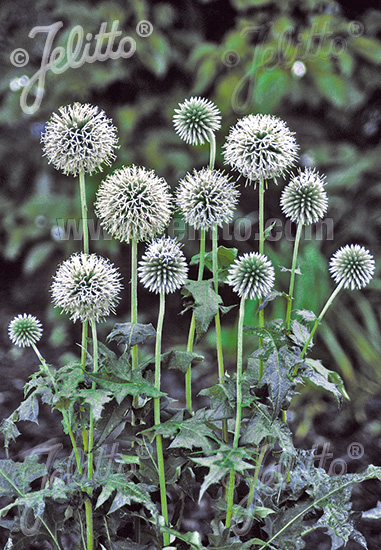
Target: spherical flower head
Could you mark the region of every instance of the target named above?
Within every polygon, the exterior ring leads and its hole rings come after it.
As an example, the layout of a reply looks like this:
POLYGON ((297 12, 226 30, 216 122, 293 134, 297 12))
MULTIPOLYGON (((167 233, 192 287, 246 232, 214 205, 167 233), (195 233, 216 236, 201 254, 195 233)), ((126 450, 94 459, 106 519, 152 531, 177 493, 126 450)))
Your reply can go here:
POLYGON ((54 277, 51 289, 53 302, 56 307, 60 307, 74 322, 78 319, 83 322, 101 321, 112 312, 119 301, 119 294, 121 289, 120 276, 118 271, 109 260, 93 254, 74 254, 61 264, 54 277))
POLYGON ((214 226, 222 227, 224 223, 228 223, 232 220, 234 211, 239 198, 239 192, 231 181, 229 177, 217 170, 203 169, 199 171, 194 170, 193 174, 188 173, 180 182, 176 194, 176 203, 186 222, 190 225, 197 229, 208 229, 214 226))
POLYGON ((329 268, 331 275, 337 284, 344 282, 344 288, 359 289, 366 286, 372 279, 375 269, 375 265, 374 258, 367 249, 357 244, 355 245, 351 244, 341 248, 331 257, 329 268))
POLYGON ((225 163, 242 174, 247 180, 255 182, 279 177, 288 171, 296 163, 298 147, 294 137, 294 133, 290 131, 285 122, 275 116, 258 114, 254 115, 251 114, 239 120, 231 129, 224 146, 224 153, 225 163))
POLYGON ((188 269, 185 257, 178 242, 170 237, 162 237, 152 241, 148 246, 146 251, 139 263, 138 273, 141 281, 145 288, 152 292, 168 294, 173 292, 183 286, 187 278, 188 269))
POLYGON ((169 185, 164 179, 157 176, 154 171, 133 165, 129 167, 123 167, 107 177, 101 184, 98 190, 95 205, 95 211, 100 220, 103 227, 117 239, 123 242, 128 242, 132 239, 138 241, 148 241, 164 231, 170 221, 172 208, 172 198, 169 185))
POLYGON ((298 222, 299 224, 308 225, 317 222, 324 217, 328 207, 328 199, 324 189, 325 181, 325 177, 320 175, 313 169, 307 169, 303 172, 299 172, 284 189, 282 193, 280 202, 283 213, 294 222, 298 222))
POLYGON ((43 145, 44 154, 57 170, 61 170, 65 174, 76 175, 81 172, 91 174, 98 171, 102 171, 102 164, 110 165, 115 158, 114 151, 118 146, 117 130, 113 125, 111 119, 107 118, 104 112, 97 107, 87 104, 75 103, 71 105, 59 108, 59 114, 53 113, 41 138, 43 145))
POLYGON ((13 344, 20 347, 30 347, 41 339, 42 333, 42 326, 40 321, 32 315, 24 313, 23 315, 19 314, 9 323, 8 330, 9 337, 13 344))
POLYGON ((179 104, 179 109, 175 109, 175 114, 173 118, 174 127, 176 132, 183 140, 192 145, 200 145, 210 141, 210 135, 220 129, 221 125, 221 115, 219 110, 213 102, 200 97, 192 97, 179 104))
POLYGON ((240 297, 253 299, 262 297, 268 294, 274 285, 275 277, 274 270, 271 263, 265 255, 253 252, 251 253, 246 253, 241 257, 235 260, 229 269, 227 282, 240 297))

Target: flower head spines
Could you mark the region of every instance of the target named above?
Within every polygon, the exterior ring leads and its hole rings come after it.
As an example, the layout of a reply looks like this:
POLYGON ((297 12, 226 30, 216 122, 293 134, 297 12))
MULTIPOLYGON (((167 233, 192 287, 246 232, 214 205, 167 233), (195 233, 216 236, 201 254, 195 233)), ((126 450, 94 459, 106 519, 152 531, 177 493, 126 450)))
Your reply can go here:
POLYGON ((40 138, 43 145, 44 154, 57 170, 61 170, 65 174, 76 175, 81 172, 91 174, 98 171, 102 171, 102 163, 110 166, 115 157, 114 151, 118 146, 117 130, 110 119, 106 117, 105 113, 96 106, 85 104, 76 103, 59 108, 59 114, 54 113, 46 125, 45 131, 40 138))
POLYGON ((162 237, 152 241, 148 246, 144 255, 139 263, 138 274, 143 285, 152 292, 168 294, 173 292, 183 286, 187 278, 188 270, 186 259, 181 249, 181 245, 176 240, 169 237, 162 237))
POLYGON ((324 189, 325 181, 325 177, 320 175, 316 170, 307 168, 303 172, 299 170, 299 174, 291 179, 290 183, 285 187, 282 193, 280 203, 285 216, 291 219, 291 221, 306 225, 312 224, 317 222, 324 217, 328 207, 328 199, 324 189))
POLYGON ((374 258, 367 249, 357 244, 351 244, 340 248, 331 258, 329 268, 331 275, 337 284, 344 283, 343 288, 360 289, 366 286, 372 279, 375 269, 375 265, 374 258))
POLYGON ((9 337, 13 344, 19 347, 30 347, 41 339, 42 333, 42 324, 35 316, 24 313, 13 318, 8 327, 8 331, 9 337))
POLYGON ((53 304, 63 309, 74 322, 78 319, 82 322, 100 321, 111 313, 115 312, 115 308, 119 300, 119 294, 121 290, 120 275, 118 271, 109 260, 96 255, 80 253, 74 254, 61 264, 54 277, 51 288, 53 304))
POLYGON ((275 277, 273 266, 266 255, 252 252, 243 254, 241 257, 236 259, 230 267, 229 270, 227 282, 240 297, 253 299, 262 297, 268 294, 274 285, 275 277))
POLYGON ((165 179, 156 175, 154 171, 133 165, 128 167, 123 167, 107 177, 101 184, 98 190, 95 206, 95 213, 99 218, 102 226, 115 238, 123 242, 129 243, 132 239, 138 241, 147 241, 162 233, 169 223, 172 211, 172 199, 169 186, 165 179))
POLYGON ((235 208, 238 201, 239 193, 235 186, 223 172, 206 168, 199 171, 194 170, 192 174, 188 173, 180 182, 176 192, 176 203, 186 222, 191 226, 197 229, 208 229, 214 226, 222 227, 224 223, 228 223, 232 220, 235 208))
POLYGON ((252 114, 241 118, 231 129, 224 146, 224 153, 225 163, 242 174, 248 181, 254 182, 276 178, 285 174, 296 163, 298 147, 293 134, 289 129, 284 121, 272 115, 252 114))
POLYGON ((175 109, 175 114, 173 117, 174 128, 179 137, 191 145, 202 145, 205 141, 209 143, 211 134, 220 129, 221 125, 221 115, 219 110, 213 102, 200 97, 192 97, 179 104, 179 109, 175 109))

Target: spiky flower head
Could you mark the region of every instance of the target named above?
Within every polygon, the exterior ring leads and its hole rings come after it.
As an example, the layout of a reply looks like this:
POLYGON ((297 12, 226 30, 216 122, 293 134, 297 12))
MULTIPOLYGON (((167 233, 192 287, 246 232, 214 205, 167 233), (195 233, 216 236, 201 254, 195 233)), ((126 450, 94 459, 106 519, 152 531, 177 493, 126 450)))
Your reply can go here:
POLYGON ((183 286, 187 277, 188 269, 185 257, 181 249, 181 245, 174 239, 170 237, 162 237, 152 241, 148 246, 144 255, 139 263, 138 274, 143 285, 152 292, 168 294, 173 292, 183 286))
POLYGON ((102 164, 110 165, 115 158, 114 151, 118 146, 117 130, 110 119, 106 117, 105 113, 95 105, 75 103, 71 105, 59 107, 59 114, 53 113, 46 125, 45 131, 40 138, 43 145, 44 154, 57 170, 61 170, 65 174, 76 175, 81 172, 90 174, 102 170, 102 164))
POLYGON ((101 222, 101 225, 117 239, 128 243, 132 239, 138 241, 148 241, 165 230, 171 218, 172 200, 169 186, 165 179, 157 176, 154 171, 133 165, 129 167, 123 167, 107 177, 101 184, 98 190, 95 205, 95 211, 101 222))
POLYGON ((372 279, 375 269, 375 265, 374 258, 367 249, 357 244, 355 245, 351 244, 340 248, 331 258, 329 268, 331 275, 337 284, 344 282, 344 288, 359 289, 366 286, 372 279))
POLYGON ((281 207, 286 217, 290 218, 294 222, 301 224, 308 225, 317 222, 324 217, 328 207, 328 199, 324 189, 325 181, 325 177, 320 175, 313 169, 306 168, 302 173, 300 170, 298 175, 292 178, 290 182, 283 190, 280 201, 281 207))
POLYGON ((62 263, 56 273, 51 286, 52 298, 54 305, 61 308, 74 322, 78 319, 82 322, 100 321, 112 312, 119 301, 119 294, 122 287, 119 272, 108 259, 92 254, 76 253, 62 263))
POLYGON ((40 340, 43 332, 41 323, 35 316, 24 313, 13 318, 8 327, 8 331, 9 337, 13 344, 20 347, 29 347, 40 340))
POLYGON ((221 171, 205 168, 198 171, 194 170, 193 174, 187 173, 184 179, 181 180, 176 192, 176 203, 186 222, 193 227, 197 229, 208 229, 213 226, 217 226, 221 227, 232 220, 235 207, 238 201, 239 193, 235 186, 225 174, 221 171))
POLYGON ((192 97, 179 104, 179 109, 175 109, 175 114, 173 118, 174 127, 177 134, 187 143, 193 145, 200 145, 210 141, 210 135, 221 128, 221 115, 219 110, 213 102, 200 97, 192 97))
POLYGON ((224 146, 224 153, 225 163, 242 174, 249 182, 254 182, 276 178, 287 172, 296 162, 298 148, 294 136, 284 121, 272 115, 252 114, 241 118, 231 129, 224 146))
POLYGON ((241 257, 236 259, 230 267, 229 270, 227 282, 240 297, 253 299, 262 297, 268 294, 274 285, 275 277, 273 266, 266 256, 263 254, 253 252, 246 253, 241 257))

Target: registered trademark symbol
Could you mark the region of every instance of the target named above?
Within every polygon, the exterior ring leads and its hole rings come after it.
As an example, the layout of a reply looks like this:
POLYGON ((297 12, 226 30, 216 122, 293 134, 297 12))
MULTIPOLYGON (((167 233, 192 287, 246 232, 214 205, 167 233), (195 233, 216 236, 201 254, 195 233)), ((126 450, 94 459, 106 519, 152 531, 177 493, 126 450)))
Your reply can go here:
POLYGON ((364 448, 362 444, 357 442, 353 442, 348 446, 347 450, 347 454, 350 459, 361 459, 364 454, 364 448))
POLYGON ((152 23, 147 20, 142 20, 137 24, 136 29, 136 31, 139 36, 143 37, 147 37, 151 35, 153 31, 153 27, 152 23))

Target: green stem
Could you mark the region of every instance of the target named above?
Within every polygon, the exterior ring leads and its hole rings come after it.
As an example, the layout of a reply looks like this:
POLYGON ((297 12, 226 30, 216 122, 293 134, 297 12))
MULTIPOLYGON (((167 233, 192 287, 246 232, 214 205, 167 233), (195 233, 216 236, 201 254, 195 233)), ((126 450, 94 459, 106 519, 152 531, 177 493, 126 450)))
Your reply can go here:
MULTIPOLYGON (((159 483, 160 487, 161 509, 166 526, 169 526, 168 517, 168 512, 166 492, 165 472, 162 439, 161 434, 156 434, 156 444, 158 465, 159 483)), ((155 355, 155 388, 160 391, 161 381, 161 344, 163 324, 165 308, 165 294, 160 292, 160 303, 158 321, 156 334, 155 355)), ((154 420, 155 426, 159 426, 161 422, 160 415, 160 397, 154 398, 154 420)), ((169 544, 169 534, 163 534, 164 546, 169 544)))
MULTIPOLYGON (((316 319, 312 330, 307 341, 304 346, 301 354, 301 358, 303 358, 316 331, 326 312, 330 306, 336 296, 343 287, 345 281, 343 279, 337 286, 328 299, 325 305, 317 319, 316 319)), ((294 370, 293 377, 296 373, 294 370)), ((297 366, 296 369, 297 372, 297 366)))
POLYGON ((83 237, 83 250, 85 254, 89 254, 89 243, 88 220, 88 211, 86 198, 85 177, 83 172, 79 172, 79 177, 80 192, 81 208, 82 221, 83 237))
MULTIPOLYGON (((224 367, 222 343, 221 330, 220 313, 218 309, 215 319, 216 341, 218 372, 219 383, 223 383, 224 373, 224 367)), ((212 265, 214 288, 215 291, 218 295, 218 229, 216 225, 212 229, 212 265)), ((227 421, 225 418, 222 423, 223 439, 227 443, 228 433, 227 421)))
MULTIPOLYGON (((137 242, 135 239, 131 239, 131 323, 136 325, 137 321, 137 313, 138 309, 137 300, 137 242)), ((138 345, 132 347, 132 367, 133 369, 137 368, 138 364, 138 345)))
MULTIPOLYGON (((263 178, 261 178, 259 182, 259 253, 264 255, 264 193, 265 191, 263 178)), ((259 328, 263 328, 264 324, 264 311, 262 308, 259 312, 259 328)), ((263 364, 261 360, 259 363, 259 374, 258 372, 259 382, 262 378, 263 374, 263 364)), ((259 347, 261 347, 263 342, 261 337, 259 343, 259 347)), ((259 305, 263 302, 260 298, 259 305)))
POLYGON ((292 306, 294 289, 295 281, 295 273, 296 269, 298 252, 301 235, 303 224, 299 223, 297 229, 296 237, 295 238, 293 255, 292 262, 290 281, 288 297, 288 301, 286 317, 286 330, 290 330, 291 316, 292 306))
MULTIPOLYGON (((205 244, 206 234, 205 229, 200 229, 200 247, 199 262, 198 277, 198 281, 202 281, 203 277, 204 268, 205 260, 205 244)), ((185 377, 186 407, 190 414, 192 414, 192 404, 191 381, 191 363, 188 367, 185 377)), ((187 346, 187 351, 192 353, 193 349, 195 331, 195 317, 193 312, 192 316, 188 335, 187 346)))
POLYGON ((214 169, 216 154, 216 141, 215 136, 213 132, 209 132, 210 138, 210 152, 209 163, 209 167, 212 171, 214 169))
MULTIPOLYGON (((237 354, 236 389, 236 413, 235 428, 233 442, 233 449, 238 448, 238 443, 240 435, 241 420, 242 414, 242 374, 243 352, 243 331, 245 308, 245 298, 242 296, 240 303, 238 325, 237 354)), ((227 513, 225 527, 230 529, 233 512, 234 491, 235 483, 235 474, 233 468, 230 472, 227 494, 227 513)))
MULTIPOLYGON (((86 519, 87 545, 87 550, 93 550, 94 539, 93 530, 93 519, 91 498, 92 494, 92 491, 91 487, 88 491, 88 497, 85 501, 86 519)), ((90 407, 89 418, 88 454, 88 478, 92 479, 94 474, 93 457, 94 435, 94 416, 92 407, 90 407)), ((93 346, 93 373, 97 373, 98 369, 98 346, 96 322, 92 319, 91 323, 93 346)), ((96 385, 94 381, 91 388, 94 389, 96 385)))

